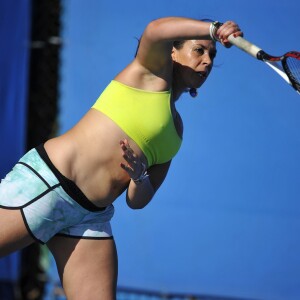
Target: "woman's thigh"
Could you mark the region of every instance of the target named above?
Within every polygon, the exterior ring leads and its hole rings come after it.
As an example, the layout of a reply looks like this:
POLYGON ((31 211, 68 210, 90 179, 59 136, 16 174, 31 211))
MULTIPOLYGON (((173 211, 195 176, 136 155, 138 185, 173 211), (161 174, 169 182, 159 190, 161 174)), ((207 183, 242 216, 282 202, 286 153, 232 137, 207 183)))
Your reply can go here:
POLYGON ((13 210, 0 208, 0 257, 5 256, 17 250, 19 250, 27 246, 35 241, 29 233, 25 224, 20 210, 18 209, 13 210))
POLYGON ((95 240, 91 239, 78 239, 74 238, 57 236, 51 239, 47 244, 55 259, 64 290, 68 300, 80 300, 84 299, 103 300, 111 300, 116 299, 117 271, 117 254, 114 239, 95 240))

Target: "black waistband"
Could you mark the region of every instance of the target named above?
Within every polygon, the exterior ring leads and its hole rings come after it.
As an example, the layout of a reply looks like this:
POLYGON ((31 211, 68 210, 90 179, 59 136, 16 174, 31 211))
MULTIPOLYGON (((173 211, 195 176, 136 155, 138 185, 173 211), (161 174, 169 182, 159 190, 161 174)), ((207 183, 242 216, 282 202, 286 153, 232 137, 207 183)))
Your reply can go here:
POLYGON ((59 170, 54 166, 45 150, 44 145, 42 144, 35 148, 36 149, 38 153, 48 166, 57 178, 61 184, 62 187, 69 196, 84 208, 90 211, 96 212, 97 211, 101 211, 105 210, 106 207, 102 207, 102 208, 95 205, 90 201, 73 181, 67 178, 59 172, 59 170))

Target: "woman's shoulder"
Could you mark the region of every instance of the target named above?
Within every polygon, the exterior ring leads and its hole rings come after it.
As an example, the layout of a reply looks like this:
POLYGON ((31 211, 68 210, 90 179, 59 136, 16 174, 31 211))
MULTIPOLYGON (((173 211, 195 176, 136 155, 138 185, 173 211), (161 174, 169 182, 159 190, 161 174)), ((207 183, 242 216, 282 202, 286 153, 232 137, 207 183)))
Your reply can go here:
POLYGON ((168 68, 164 68, 158 71, 155 71, 148 68, 139 61, 139 59, 134 59, 134 61, 132 62, 115 77, 114 79, 128 86, 144 90, 148 90, 157 92, 161 91, 165 91, 169 90, 171 86, 171 82, 172 78, 170 76, 172 69, 168 70, 168 68))

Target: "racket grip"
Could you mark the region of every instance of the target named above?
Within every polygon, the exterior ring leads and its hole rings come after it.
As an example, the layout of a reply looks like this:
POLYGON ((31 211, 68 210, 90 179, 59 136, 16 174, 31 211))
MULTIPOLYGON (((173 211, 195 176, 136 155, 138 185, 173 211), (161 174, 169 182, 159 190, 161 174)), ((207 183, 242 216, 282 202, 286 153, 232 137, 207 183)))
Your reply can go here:
POLYGON ((228 38, 229 42, 245 52, 249 54, 255 58, 258 59, 257 55, 259 51, 263 50, 242 37, 239 36, 235 37, 234 36, 232 33, 228 38))

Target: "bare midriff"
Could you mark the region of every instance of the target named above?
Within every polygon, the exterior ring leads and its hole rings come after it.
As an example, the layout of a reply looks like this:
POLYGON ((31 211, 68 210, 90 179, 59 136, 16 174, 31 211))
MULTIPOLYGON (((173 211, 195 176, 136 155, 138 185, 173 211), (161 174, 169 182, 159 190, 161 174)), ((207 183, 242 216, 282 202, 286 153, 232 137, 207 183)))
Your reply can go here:
POLYGON ((131 147, 146 165, 147 161, 143 153, 133 140, 132 140, 110 119, 102 113, 91 108, 78 124, 61 136, 51 139, 45 143, 45 149, 50 159, 56 168, 66 177, 74 182, 91 202, 99 207, 105 207, 112 203, 127 187, 130 179, 127 173, 120 167, 120 163, 124 161, 122 157, 122 151, 119 144, 120 140, 127 139, 131 147))

